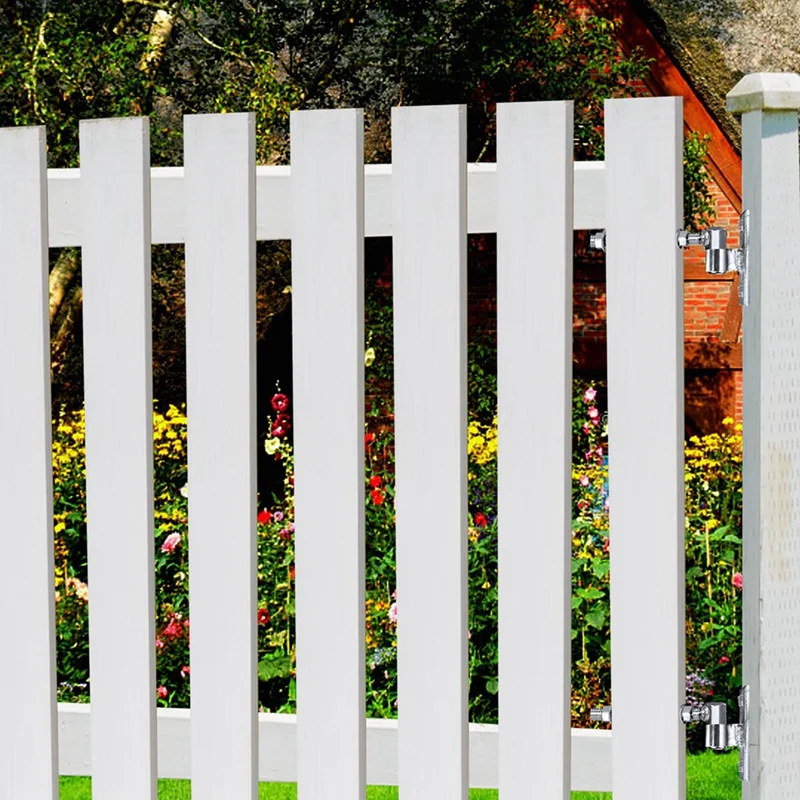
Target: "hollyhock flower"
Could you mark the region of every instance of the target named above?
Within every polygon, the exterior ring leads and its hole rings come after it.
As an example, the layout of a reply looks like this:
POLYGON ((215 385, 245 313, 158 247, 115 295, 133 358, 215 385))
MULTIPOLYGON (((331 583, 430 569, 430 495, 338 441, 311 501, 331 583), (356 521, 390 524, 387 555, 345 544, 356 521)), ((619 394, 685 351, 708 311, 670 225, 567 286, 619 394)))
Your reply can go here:
POLYGON ((166 687, 164 686, 159 686, 157 690, 158 697, 162 699, 166 699, 168 695, 168 691, 166 687))
POLYGON ((258 624, 261 625, 265 625, 269 624, 271 618, 268 609, 264 608, 259 608, 257 616, 258 624))
POLYGON ((583 425, 583 429, 584 433, 588 434, 589 433, 591 429, 588 422, 583 425))
MULTIPOLYGON (((281 437, 285 436, 289 429, 275 422, 272 427, 271 432, 274 437, 281 437)), ((276 451, 276 458, 281 454, 276 451)))
POLYGON ((584 395, 584 399, 586 403, 592 402, 595 398, 597 393, 594 388, 590 388, 586 390, 584 395))
POLYGON ((729 663, 730 660, 728 656, 723 655, 719 660, 720 665, 721 664, 725 664, 729 663))
POLYGON ((183 633, 183 626, 179 618, 173 614, 170 619, 167 625, 162 632, 163 637, 168 639, 173 638, 179 638, 183 633))
POLYGON ((257 519, 259 524, 265 525, 265 524, 269 523, 272 518, 271 512, 265 509, 261 511, 258 515, 257 519))
POLYGON ((740 590, 743 588, 743 575, 738 572, 733 574, 732 581, 732 585, 736 588, 740 590))
POLYGON ((295 527, 294 523, 290 523, 290 525, 288 526, 288 530, 291 534, 292 533, 295 531, 295 527))
POLYGON ((190 674, 190 666, 186 665, 181 668, 181 677, 185 678, 186 677, 190 674))
POLYGON ((288 397, 284 394, 278 393, 273 396, 271 403, 273 408, 276 412, 283 413, 288 409, 289 403, 288 397))
POLYGON ((283 513, 280 511, 276 511, 273 516, 274 520, 277 522, 283 521, 284 517, 283 513))
POLYGON ((599 410, 595 407, 593 406, 588 409, 587 414, 589 418, 593 420, 599 417, 599 410))
POLYGON ((157 638, 155 644, 155 645, 157 649, 161 649, 165 646, 162 640, 157 638))
POLYGON ((390 621, 395 624, 397 623, 397 604, 396 602, 391 605, 388 614, 390 621))
POLYGON ((476 526, 483 528, 488 524, 487 518, 482 512, 478 512, 474 517, 474 522, 476 526))
POLYGON ((374 489, 370 494, 373 504, 379 505, 383 504, 384 500, 384 496, 382 492, 378 489, 374 489))
POLYGON ((582 475, 579 480, 580 485, 584 487, 585 487, 589 486, 590 482, 590 480, 588 476, 584 475, 582 475))
POLYGON ((266 453, 270 455, 274 455, 279 449, 281 443, 279 438, 276 436, 265 441, 265 449, 266 453))
POLYGON ((370 478, 369 485, 373 488, 377 488, 381 486, 382 480, 379 475, 375 475, 370 478))
POLYGON ((370 433, 366 433, 365 436, 365 446, 367 447, 373 442, 375 438, 374 434, 370 433))
POLYGON ((279 532, 280 538, 284 540, 288 540, 289 539, 291 535, 288 529, 284 528, 279 532))
POLYGON ((161 546, 161 552, 172 553, 181 541, 181 534, 174 532, 167 536, 161 546))

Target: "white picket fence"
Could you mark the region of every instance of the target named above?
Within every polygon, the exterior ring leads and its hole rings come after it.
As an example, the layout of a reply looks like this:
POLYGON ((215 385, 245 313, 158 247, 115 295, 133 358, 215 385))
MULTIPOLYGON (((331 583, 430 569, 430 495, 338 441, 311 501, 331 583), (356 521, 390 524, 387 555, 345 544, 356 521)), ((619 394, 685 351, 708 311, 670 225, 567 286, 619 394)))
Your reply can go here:
MULTIPOLYGON (((157 777, 191 777, 193 800, 256 797, 256 780, 297 781, 300 800, 363 798, 366 784, 398 784, 404 800, 467 798, 468 786, 500 787, 502 799, 566 800, 572 790, 613 790, 615 800, 685 800, 684 731, 677 711, 684 700, 683 279, 675 235, 682 222, 682 101, 666 98, 608 101, 606 108, 606 161, 574 164, 571 102, 500 105, 497 165, 466 165, 464 106, 394 109, 392 166, 364 167, 361 110, 293 113, 290 167, 255 167, 253 117, 243 114, 186 117, 184 168, 149 168, 148 121, 134 118, 80 123, 81 170, 46 170, 43 128, 0 130, 0 508, 2 512, 0 798, 56 799, 58 774, 92 774, 94 798, 155 800, 157 777), (572 235, 574 228, 606 228, 609 412, 614 421, 611 587, 614 732, 570 730, 570 438, 572 235), (297 716, 257 714, 256 628, 255 242, 291 238, 296 474, 297 716), (189 494, 192 710, 155 710, 150 244, 185 243, 189 494), (55 704, 47 247, 82 247, 92 707, 55 704), (466 235, 493 231, 498 235, 499 564, 499 726, 467 724, 466 235), (393 236, 395 360, 399 721, 365 720, 363 236, 393 236)), ((771 76, 749 76, 732 94, 744 117, 745 205, 751 210, 756 269, 745 319, 746 400, 745 515, 745 679, 754 689, 753 780, 745 787, 750 799, 800 797, 800 681, 792 655, 800 651, 800 542, 798 538, 800 473, 800 332, 793 328, 799 281, 800 210, 797 168, 797 84, 775 91, 771 76)))

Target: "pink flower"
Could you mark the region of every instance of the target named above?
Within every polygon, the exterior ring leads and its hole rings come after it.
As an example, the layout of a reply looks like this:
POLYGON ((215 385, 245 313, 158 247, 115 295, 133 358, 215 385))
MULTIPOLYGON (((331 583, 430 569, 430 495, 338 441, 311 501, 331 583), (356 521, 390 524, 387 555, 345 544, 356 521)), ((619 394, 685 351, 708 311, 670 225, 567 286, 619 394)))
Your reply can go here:
POLYGON ((590 482, 590 480, 588 476, 584 475, 582 475, 579 480, 580 485, 584 487, 585 487, 589 486, 590 482))
POLYGON ((170 553, 181 543, 181 535, 176 532, 168 535, 162 544, 160 551, 170 553))
POLYGON ((589 433, 591 429, 588 423, 586 423, 583 425, 583 429, 584 433, 588 434, 589 433))
POLYGON ((164 686, 159 686, 157 690, 157 693, 159 698, 163 699, 167 698, 168 694, 168 689, 164 686))
POLYGON ((388 612, 388 615, 391 622, 397 624, 397 604, 395 601, 391 606, 388 612))
POLYGON ((155 644, 155 645, 157 649, 161 649, 165 646, 162 640, 157 638, 155 644))
POLYGON ((590 388, 586 390, 584 395, 584 399, 586 403, 592 402, 595 398, 597 393, 594 388, 590 388))
POLYGON ((722 656, 719 660, 720 665, 721 664, 725 664, 729 663, 730 660, 728 656, 722 656))
POLYGON ((738 572, 733 574, 732 581, 732 585, 736 588, 740 590, 743 588, 743 575, 738 572))
POLYGON ((284 515, 281 511, 277 511, 273 516, 273 517, 276 522, 280 522, 284 519, 284 515))
POLYGON ((187 665, 182 667, 180 673, 181 671, 181 676, 185 678, 187 676, 190 674, 190 666, 187 665))
POLYGON ((590 419, 594 420, 595 419, 599 417, 599 412, 597 408, 593 406, 588 409, 587 413, 590 419))

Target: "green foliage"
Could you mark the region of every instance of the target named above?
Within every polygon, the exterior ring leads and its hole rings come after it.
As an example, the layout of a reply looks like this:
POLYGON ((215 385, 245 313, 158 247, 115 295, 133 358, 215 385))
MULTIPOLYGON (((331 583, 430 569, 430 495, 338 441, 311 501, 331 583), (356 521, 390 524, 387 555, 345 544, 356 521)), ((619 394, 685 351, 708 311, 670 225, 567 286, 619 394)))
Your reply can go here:
POLYGON ((708 143, 711 138, 708 134, 701 136, 695 131, 686 136, 684 143, 683 175, 684 179, 684 222, 687 229, 695 231, 710 226, 713 222, 715 208, 708 182, 710 178, 707 168, 708 154, 708 143))

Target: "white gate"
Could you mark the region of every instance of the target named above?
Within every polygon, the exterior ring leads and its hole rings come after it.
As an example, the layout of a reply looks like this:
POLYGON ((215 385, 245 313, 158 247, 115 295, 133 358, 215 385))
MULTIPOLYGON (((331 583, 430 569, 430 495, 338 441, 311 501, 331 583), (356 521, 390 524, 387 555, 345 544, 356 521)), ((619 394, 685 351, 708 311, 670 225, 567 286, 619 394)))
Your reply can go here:
MULTIPOLYGON (((193 800, 256 797, 256 780, 297 781, 300 800, 364 797, 365 784, 399 784, 404 800, 466 798, 469 786, 500 787, 502 799, 566 800, 572 790, 612 790, 616 800, 684 800, 685 738, 678 711, 684 699, 683 275, 675 234, 682 225, 682 101, 664 98, 608 101, 605 163, 574 164, 571 102, 500 105, 497 165, 466 165, 464 106, 394 109, 392 166, 363 166, 362 113, 356 110, 293 113, 291 167, 255 167, 253 117, 242 114, 186 117, 184 168, 149 168, 148 121, 135 118, 81 123, 81 170, 47 170, 43 128, 0 130, 0 507, 2 511, 0 792, 0 798, 56 799, 58 774, 92 774, 94 798, 156 800, 156 777, 191 777, 193 800), (572 234, 574 228, 605 228, 607 245, 609 407, 614 422, 612 588, 613 732, 570 731, 570 445, 572 234), (255 241, 291 237, 295 408, 298 716, 256 714, 255 241), (192 709, 155 711, 154 648, 150 244, 185 242, 191 551, 192 709), (47 247, 83 247, 92 707, 55 704, 47 247), (498 232, 499 571, 500 726, 467 724, 466 431, 466 233, 498 232), (398 590, 403 604, 398 630, 399 721, 364 720, 363 236, 393 235, 398 590), (218 419, 232 421, 222 437, 218 419)), ((753 272, 745 325, 744 680, 752 690, 749 800, 800 797, 800 362, 800 200, 797 129, 800 77, 750 75, 731 94, 732 108, 744 113, 744 206, 751 211, 753 272)))

